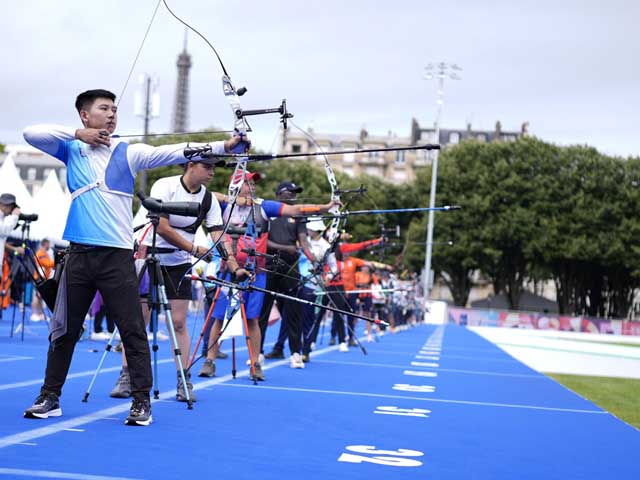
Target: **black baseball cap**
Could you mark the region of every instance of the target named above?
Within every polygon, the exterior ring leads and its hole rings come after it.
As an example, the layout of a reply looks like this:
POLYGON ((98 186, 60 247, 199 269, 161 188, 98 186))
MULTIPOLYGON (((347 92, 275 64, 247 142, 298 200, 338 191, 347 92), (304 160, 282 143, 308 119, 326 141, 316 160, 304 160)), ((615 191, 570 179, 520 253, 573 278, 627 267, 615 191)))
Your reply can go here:
POLYGON ((300 193, 303 191, 303 187, 298 186, 294 183, 289 181, 284 181, 280 183, 276 189, 275 194, 278 195, 284 192, 284 191, 288 191, 294 193, 300 193))
POLYGON ((16 199, 15 195, 8 193, 4 193, 0 195, 0 204, 7 205, 12 205, 16 204, 16 199))

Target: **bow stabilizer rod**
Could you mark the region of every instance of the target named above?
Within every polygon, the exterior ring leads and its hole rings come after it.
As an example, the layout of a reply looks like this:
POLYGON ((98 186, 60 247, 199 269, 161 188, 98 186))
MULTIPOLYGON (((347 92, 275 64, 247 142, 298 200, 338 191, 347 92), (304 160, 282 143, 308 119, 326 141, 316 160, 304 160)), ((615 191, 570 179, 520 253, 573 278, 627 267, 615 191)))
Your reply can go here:
POLYGON ((297 297, 292 296, 257 287, 251 284, 245 285, 238 284, 211 276, 202 277, 191 274, 186 276, 192 279, 190 280, 205 282, 210 282, 218 284, 221 287, 226 287, 242 291, 257 291, 283 299, 289 300, 327 310, 349 316, 353 316, 371 323, 378 325, 389 326, 389 323, 383 320, 375 319, 352 312, 347 312, 347 311, 325 305, 320 304, 297 297))
MULTIPOLYGON (((203 156, 213 156, 221 158, 245 158, 250 162, 268 161, 277 159, 290 158, 297 158, 315 156, 325 156, 347 154, 402 151, 419 150, 439 150, 441 147, 437 144, 427 144, 405 147, 374 148, 370 149, 358 149, 331 151, 326 151, 299 153, 265 154, 252 154, 247 156, 232 154, 223 154, 203 153, 203 156)), ((290 116, 286 118, 292 118, 290 116)))
MULTIPOLYGON (((405 208, 395 209, 362 210, 340 212, 335 215, 314 215, 315 218, 325 219, 329 219, 337 217, 345 217, 357 215, 385 214, 392 213, 405 213, 431 211, 445 211, 460 210, 461 206, 446 206, 430 208, 430 207, 405 208)), ((301 215, 296 215, 291 218, 307 218, 307 216, 301 215)))

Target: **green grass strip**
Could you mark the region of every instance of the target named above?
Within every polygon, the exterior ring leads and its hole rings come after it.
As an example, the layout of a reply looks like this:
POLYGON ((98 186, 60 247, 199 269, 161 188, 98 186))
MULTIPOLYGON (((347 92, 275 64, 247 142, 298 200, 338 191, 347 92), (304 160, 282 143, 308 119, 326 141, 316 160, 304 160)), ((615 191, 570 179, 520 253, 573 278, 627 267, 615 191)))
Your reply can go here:
POLYGON ((634 379, 603 377, 556 374, 545 373, 552 378, 579 395, 591 401, 637 429, 640 429, 640 379, 634 379))

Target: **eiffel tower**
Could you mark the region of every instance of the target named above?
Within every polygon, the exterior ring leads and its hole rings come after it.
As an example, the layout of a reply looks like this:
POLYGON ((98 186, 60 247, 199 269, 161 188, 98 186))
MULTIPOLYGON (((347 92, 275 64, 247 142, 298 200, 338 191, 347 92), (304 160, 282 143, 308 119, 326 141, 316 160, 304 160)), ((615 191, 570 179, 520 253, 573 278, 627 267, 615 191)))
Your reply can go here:
POLYGON ((174 106, 172 122, 172 130, 176 133, 186 132, 188 127, 189 113, 189 72, 192 65, 191 61, 191 57, 187 52, 187 31, 185 28, 184 44, 183 51, 179 54, 177 62, 178 75, 177 80, 174 106))

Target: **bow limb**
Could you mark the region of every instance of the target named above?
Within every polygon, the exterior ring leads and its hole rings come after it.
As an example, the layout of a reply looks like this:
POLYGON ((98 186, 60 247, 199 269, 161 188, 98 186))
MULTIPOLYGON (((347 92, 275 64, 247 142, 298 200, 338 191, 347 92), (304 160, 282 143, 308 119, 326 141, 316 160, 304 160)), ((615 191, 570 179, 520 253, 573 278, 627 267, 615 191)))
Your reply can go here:
MULTIPOLYGON (((332 251, 339 236, 339 228, 341 219, 338 215, 340 212, 339 202, 341 201, 340 192, 334 170, 328 160, 328 156, 312 135, 307 132, 291 121, 290 123, 308 139, 313 143, 320 153, 324 160, 324 166, 325 172, 331 191, 331 200, 337 203, 327 212, 333 216, 330 226, 328 228, 328 237, 327 239, 332 247, 328 251, 332 251)), ((322 263, 326 262, 325 258, 322 263)))
MULTIPOLYGON (((229 104, 233 115, 233 131, 242 138, 234 147, 230 153, 235 155, 239 155, 228 189, 230 208, 227 219, 224 224, 220 238, 215 242, 210 251, 214 249, 224 237, 230 225, 233 212, 237 204, 237 199, 242 189, 245 179, 247 168, 247 160, 246 156, 249 145, 248 141, 245 140, 247 132, 250 129, 245 119, 239 97, 246 91, 245 87, 238 90, 235 88, 218 52, 208 39, 197 30, 179 17, 171 10, 166 0, 162 1, 167 10, 173 17, 198 36, 208 45, 215 55, 223 72, 222 79, 222 87, 223 93, 229 104)), ((255 243, 255 233, 252 234, 254 245, 255 243)))

